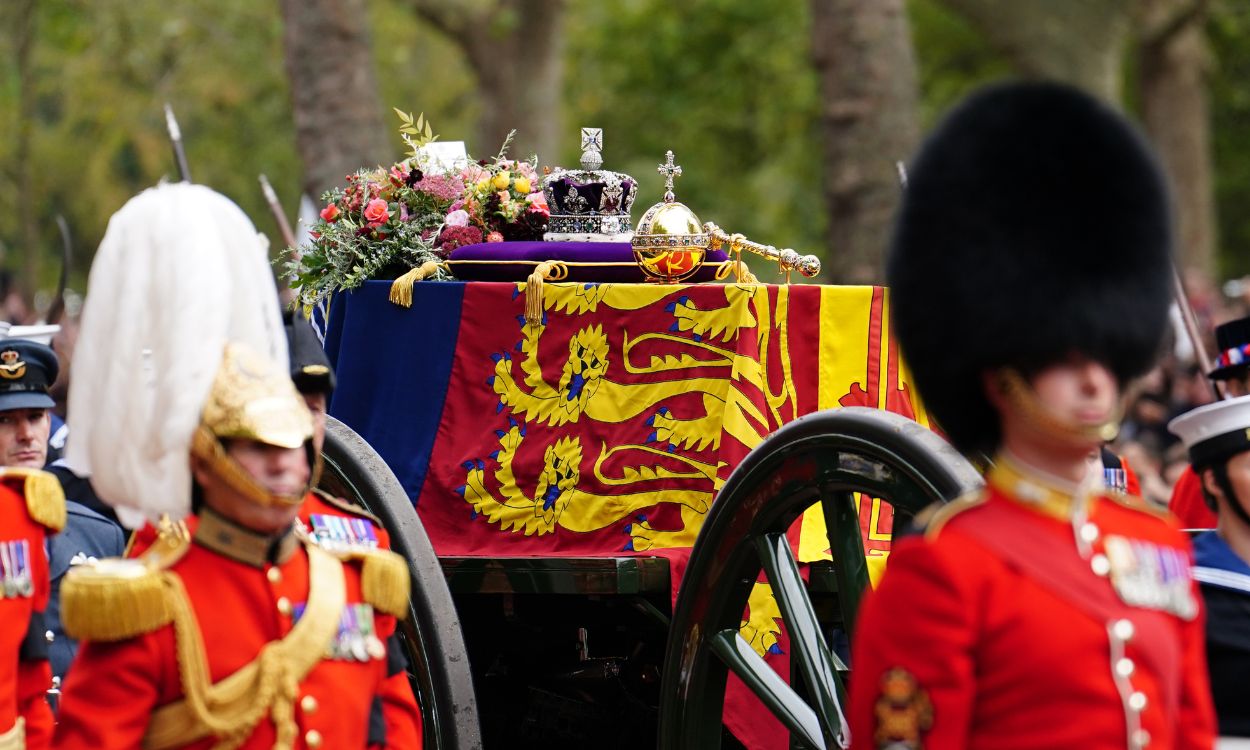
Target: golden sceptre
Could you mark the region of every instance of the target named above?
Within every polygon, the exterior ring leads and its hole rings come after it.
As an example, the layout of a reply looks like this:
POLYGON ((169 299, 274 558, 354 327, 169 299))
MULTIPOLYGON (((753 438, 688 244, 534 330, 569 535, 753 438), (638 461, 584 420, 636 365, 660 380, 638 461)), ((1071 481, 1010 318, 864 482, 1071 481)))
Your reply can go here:
POLYGON ((780 271, 785 274, 785 283, 789 284, 791 271, 796 269, 805 277, 815 277, 820 273, 821 265, 819 258, 813 255, 801 255, 791 248, 778 249, 774 246, 761 244, 747 239, 741 234, 728 234, 714 223, 708 222, 703 227, 704 231, 709 237, 709 247, 714 250, 728 245, 728 252, 733 255, 738 275, 738 281, 742 280, 741 271, 743 267, 741 260, 741 250, 746 250, 778 263, 780 271))

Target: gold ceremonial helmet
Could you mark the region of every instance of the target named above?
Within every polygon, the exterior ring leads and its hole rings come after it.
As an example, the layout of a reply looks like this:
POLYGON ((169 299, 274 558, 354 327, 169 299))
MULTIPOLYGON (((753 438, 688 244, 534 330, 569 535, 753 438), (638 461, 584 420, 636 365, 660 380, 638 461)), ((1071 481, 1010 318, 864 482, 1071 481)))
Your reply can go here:
POLYGON ((225 450, 221 440, 246 439, 281 448, 308 448, 311 468, 310 487, 316 484, 321 470, 321 456, 312 450, 313 418, 285 369, 248 347, 237 343, 227 343, 220 367, 211 388, 192 442, 191 453, 207 462, 211 470, 242 494, 262 505, 282 504, 293 505, 301 502, 306 492, 293 496, 275 496, 252 478, 225 450))

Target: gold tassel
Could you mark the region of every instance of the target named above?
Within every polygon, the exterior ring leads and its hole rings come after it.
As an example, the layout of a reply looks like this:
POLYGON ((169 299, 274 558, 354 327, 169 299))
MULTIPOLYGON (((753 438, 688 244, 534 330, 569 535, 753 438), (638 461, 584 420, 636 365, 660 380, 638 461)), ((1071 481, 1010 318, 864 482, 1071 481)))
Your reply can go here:
POLYGON ((54 475, 40 470, 32 470, 26 476, 23 489, 29 514, 34 521, 53 531, 59 532, 65 526, 67 517, 66 500, 61 484, 54 475))
POLYGON ((407 616, 411 582, 407 561, 399 555, 391 551, 377 550, 364 555, 361 581, 362 595, 366 602, 381 611, 401 619, 407 616))
POLYGON ((407 308, 411 308, 413 299, 413 288, 415 283, 435 275, 441 266, 437 261, 428 261, 412 269, 394 280, 389 295, 389 300, 395 304, 407 308))
POLYGON ((99 641, 119 641, 154 631, 172 621, 172 612, 167 599, 162 572, 150 568, 140 561, 112 558, 97 563, 72 566, 66 574, 61 589, 61 616, 65 633, 74 638, 99 641))
POLYGON ((568 277, 568 268, 565 263, 553 260, 547 260, 538 264, 528 278, 526 284, 525 315, 527 323, 531 325, 538 325, 542 323, 544 307, 544 280, 560 281, 568 277))

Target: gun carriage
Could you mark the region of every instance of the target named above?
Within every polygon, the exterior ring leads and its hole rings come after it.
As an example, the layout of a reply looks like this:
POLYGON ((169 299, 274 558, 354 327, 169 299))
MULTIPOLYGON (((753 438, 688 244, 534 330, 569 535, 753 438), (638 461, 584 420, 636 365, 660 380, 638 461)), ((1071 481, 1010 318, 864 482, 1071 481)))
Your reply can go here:
POLYGON ((895 523, 979 487, 980 478, 968 463, 927 427, 889 333, 888 294, 883 288, 762 285, 741 261, 742 250, 769 258, 785 276, 818 274, 819 261, 704 224, 672 194, 672 153, 660 170, 668 179, 666 195, 631 228, 632 177, 598 171, 601 135, 584 131, 583 171, 558 171, 544 181, 551 212, 547 241, 461 247, 443 261, 428 261, 394 282, 370 281, 331 301, 324 343, 339 376, 326 447, 325 488, 360 503, 378 515, 411 565, 415 593, 404 633, 430 748, 631 747, 708 748, 736 745, 742 711, 772 714, 756 724, 790 747, 834 748, 845 742, 843 682, 857 604, 895 523), (448 270, 462 281, 416 283, 448 270))

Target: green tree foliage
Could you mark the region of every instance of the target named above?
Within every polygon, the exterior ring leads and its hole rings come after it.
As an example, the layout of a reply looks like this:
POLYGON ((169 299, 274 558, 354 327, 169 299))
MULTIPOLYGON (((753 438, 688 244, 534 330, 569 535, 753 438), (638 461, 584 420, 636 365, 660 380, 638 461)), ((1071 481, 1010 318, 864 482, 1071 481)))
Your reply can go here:
MULTIPOLYGON (((806 1, 786 0, 764 3, 735 0, 694 0, 680 4, 656 0, 603 0, 569 7, 566 120, 571 125, 563 152, 556 156, 563 166, 577 162, 578 126, 599 126, 605 130, 605 167, 630 173, 640 181, 634 217, 662 198, 662 182, 655 169, 670 148, 684 169, 675 193, 703 219, 767 244, 792 247, 804 253, 821 251, 825 227, 818 137, 818 82, 810 64, 806 1)), ((764 270, 761 280, 775 280, 773 272, 764 270)))
POLYGON ((1210 80, 1211 90, 1212 144, 1216 168, 1215 185, 1220 244, 1218 261, 1220 269, 1226 277, 1250 275, 1250 215, 1245 208, 1250 202, 1250 140, 1246 136, 1246 123, 1250 121, 1250 46, 1250 8, 1241 2, 1216 3, 1208 29, 1214 60, 1214 69, 1210 80))
MULTIPOLYGON (((36 92, 32 142, 33 185, 29 194, 17 194, 14 142, 19 128, 12 3, 0 4, 0 246, 7 250, 0 265, 15 269, 22 249, 20 218, 33 212, 38 221, 43 286, 54 285, 59 244, 53 217, 64 212, 73 226, 79 288, 109 215, 137 191, 175 174, 160 105, 169 100, 179 116, 194 177, 237 200, 277 249, 282 244, 256 183, 257 172, 267 172, 288 212, 294 214, 301 166, 296 153, 283 56, 281 15, 275 3, 215 0, 209 14, 200 0, 39 0, 30 84, 36 92)), ((558 153, 539 154, 540 164, 569 166, 578 160, 578 126, 604 127, 606 167, 633 174, 641 182, 634 217, 661 197, 662 183, 654 168, 671 148, 684 168, 676 193, 704 219, 767 243, 818 253, 827 227, 821 195, 822 166, 818 124, 819 86, 811 66, 807 0, 689 0, 599 0, 567 4, 564 118, 569 131, 558 153)), ((466 140, 473 154, 492 155, 499 145, 470 142, 484 105, 457 43, 418 21, 407 0, 373 0, 368 9, 385 122, 397 123, 389 107, 425 112, 442 140, 466 140)), ((1216 3, 1210 29, 1215 63, 1211 82, 1222 256, 1227 273, 1250 273, 1250 222, 1241 208, 1250 198, 1250 152, 1241 131, 1250 111, 1249 11, 1236 2, 1216 3)), ((1011 74, 1010 66, 968 24, 937 0, 909 0, 919 70, 925 128, 953 103, 980 83, 1011 74)), ((404 149, 397 134, 392 134, 396 159, 404 149)))
POLYGON ((947 9, 939 0, 910 0, 908 6, 918 60, 923 127, 927 130, 952 106, 978 86, 1012 75, 1012 69, 963 18, 947 9))
MULTIPOLYGON (((37 212, 44 283, 51 284, 58 270, 59 243, 53 218, 58 211, 69 217, 75 238, 76 276, 81 280, 110 215, 134 194, 165 176, 176 180, 161 105, 170 101, 179 117, 193 177, 236 199, 262 227, 265 217, 254 170, 264 168, 278 189, 289 191, 296 181, 298 167, 290 133, 290 112, 281 60, 281 26, 276 6, 242 0, 219 0, 209 15, 196 0, 48 0, 37 4, 34 70, 28 84, 35 87, 37 102, 32 150, 35 178, 34 195, 15 196, 11 180, 0 181, 0 205, 37 212)), ((0 159, 6 179, 13 171, 12 135, 17 129, 12 103, 18 88, 7 63, 0 103, 0 159)), ((20 251, 17 211, 0 211, 0 238, 10 250, 4 264, 12 268, 20 251)))

